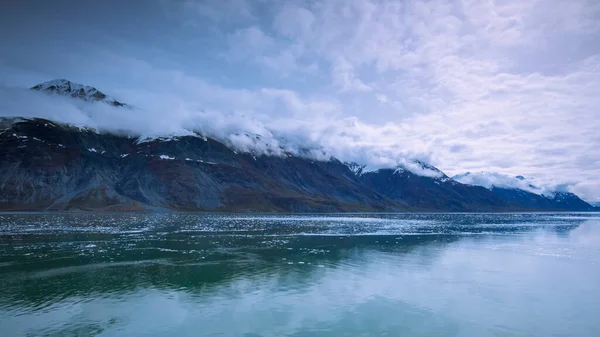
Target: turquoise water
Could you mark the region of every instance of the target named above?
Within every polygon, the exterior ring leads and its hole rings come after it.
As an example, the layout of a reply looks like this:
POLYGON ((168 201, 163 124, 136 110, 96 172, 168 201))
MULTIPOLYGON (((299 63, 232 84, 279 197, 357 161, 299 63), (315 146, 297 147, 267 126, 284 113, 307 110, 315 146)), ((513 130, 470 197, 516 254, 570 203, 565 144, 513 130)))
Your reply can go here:
POLYGON ((10 336, 400 336, 600 336, 600 214, 359 214, 300 216, 229 214, 74 213, 70 214, 5 214, 0 214, 0 335, 10 336))

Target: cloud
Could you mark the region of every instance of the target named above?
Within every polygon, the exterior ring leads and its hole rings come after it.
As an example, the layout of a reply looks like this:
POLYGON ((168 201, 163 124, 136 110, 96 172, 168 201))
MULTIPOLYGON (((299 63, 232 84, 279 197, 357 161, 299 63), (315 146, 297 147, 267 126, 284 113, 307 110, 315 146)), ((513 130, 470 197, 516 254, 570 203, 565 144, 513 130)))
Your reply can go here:
POLYGON ((295 119, 291 116, 282 115, 276 118, 238 112, 224 113, 220 111, 200 109, 188 105, 184 102, 168 107, 147 100, 142 108, 137 106, 131 109, 113 107, 107 104, 83 102, 76 99, 42 93, 20 88, 0 87, 0 117, 39 117, 82 127, 89 127, 105 132, 118 132, 140 137, 140 139, 172 135, 191 135, 195 133, 215 138, 239 150, 258 154, 283 155, 287 152, 320 160, 328 160, 333 157, 346 161, 353 161, 368 165, 370 169, 402 165, 418 173, 420 169, 413 169, 411 159, 419 157, 419 153, 402 151, 391 143, 383 145, 377 134, 377 127, 363 124, 353 118, 340 119, 318 116, 320 112, 326 113, 330 109, 335 109, 335 105, 320 102, 303 101, 292 92, 265 89, 251 94, 257 97, 256 101, 284 102, 283 110, 294 112, 314 111, 315 117, 308 120, 295 119), (169 114, 167 119, 163 114, 168 108, 169 114))
POLYGON ((282 35, 289 38, 295 38, 308 36, 311 33, 312 27, 315 21, 315 17, 312 12, 305 8, 295 5, 286 5, 277 13, 273 21, 274 28, 282 35))
POLYGON ((154 137, 196 135, 212 137, 240 151, 262 154, 283 156, 287 153, 319 160, 328 160, 333 157, 346 162, 356 162, 366 166, 364 171, 382 168, 394 168, 400 166, 415 173, 427 176, 440 176, 439 172, 424 168, 412 161, 416 159, 430 161, 429 154, 420 152, 414 148, 408 149, 399 147, 393 137, 397 132, 386 132, 374 125, 363 124, 356 118, 335 118, 330 114, 324 115, 331 109, 335 110, 336 106, 316 101, 304 101, 292 92, 271 89, 248 93, 256 96, 256 102, 284 102, 283 110, 291 111, 291 115, 283 115, 277 117, 233 111, 229 113, 215 110, 200 109, 181 101, 168 107, 164 106, 164 99, 153 100, 145 96, 143 106, 135 106, 131 109, 114 107, 103 103, 86 102, 76 99, 19 88, 0 87, 0 117, 40 117, 80 127, 90 127, 102 132, 114 132, 138 137, 142 140, 154 137), (311 109, 316 113, 313 118, 305 119, 311 109), (163 112, 168 110, 169 114, 167 119, 163 112), (294 116, 292 112, 306 112, 294 116))
POLYGON ((374 89, 357 78, 354 72, 353 66, 347 61, 343 58, 340 58, 335 61, 335 64, 332 68, 332 76, 333 84, 338 87, 340 92, 366 92, 371 91, 374 89))
MULTIPOLYGON (((540 186, 565 184, 588 200, 600 200, 600 140, 598 111, 600 86, 600 5, 592 0, 522 1, 473 1, 313 0, 300 2, 236 1, 163 2, 163 7, 182 14, 175 28, 164 22, 152 22, 157 27, 150 42, 127 41, 140 48, 121 49, 107 43, 106 36, 121 37, 121 31, 103 26, 103 39, 87 33, 87 45, 72 31, 86 33, 84 25, 76 30, 60 26, 68 23, 52 22, 52 28, 61 29, 63 44, 41 29, 32 30, 14 19, 2 30, 7 41, 15 40, 14 46, 0 50, 0 60, 14 71, 1 71, 20 84, 50 74, 93 85, 115 97, 148 110, 178 111, 183 124, 212 117, 233 136, 235 128, 248 127, 267 138, 286 135, 276 143, 310 144, 318 154, 321 146, 340 158, 384 166, 409 157, 423 157, 449 174, 489 170, 510 176, 535 177, 540 186), (19 39, 12 38, 7 32, 19 31, 19 39), (162 50, 159 60, 155 56, 154 50, 162 50)), ((233 137, 242 144, 245 138, 233 137)))
MULTIPOLYGON (((217 2, 208 0, 185 0, 182 5, 182 11, 185 18, 184 23, 188 25, 199 27, 198 18, 204 21, 204 23, 209 22, 213 25, 220 25, 234 23, 252 22, 257 20, 249 3, 245 0, 222 0, 217 2)), ((166 0, 162 5, 170 10, 173 4, 166 0)))
POLYGON ((537 186, 533 181, 522 176, 510 176, 493 172, 479 172, 473 173, 467 172, 467 173, 455 176, 453 179, 459 182, 466 184, 480 186, 491 189, 492 187, 514 189, 519 189, 531 192, 536 194, 550 196, 557 192, 564 192, 568 190, 568 184, 561 184, 554 186, 537 186))
POLYGON ((251 26, 246 28, 240 29, 228 35, 228 42, 230 46, 235 47, 235 55, 231 56, 244 58, 251 54, 260 53, 266 51, 275 47, 275 41, 264 33, 261 29, 256 26, 251 26), (243 50, 243 54, 239 52, 243 50))
POLYGON ((169 119, 164 119, 164 110, 141 110, 137 108, 117 108, 101 102, 87 102, 63 96, 46 94, 21 88, 15 88, 0 86, 0 117, 18 117, 31 118, 40 117, 81 127, 88 127, 103 131, 125 133, 143 137, 159 135, 176 134, 184 135, 191 133, 181 128, 181 124, 186 117, 186 111, 175 108, 169 119))
POLYGON ((376 94, 376 97, 379 102, 383 103, 387 103, 389 101, 386 95, 382 94, 376 94))

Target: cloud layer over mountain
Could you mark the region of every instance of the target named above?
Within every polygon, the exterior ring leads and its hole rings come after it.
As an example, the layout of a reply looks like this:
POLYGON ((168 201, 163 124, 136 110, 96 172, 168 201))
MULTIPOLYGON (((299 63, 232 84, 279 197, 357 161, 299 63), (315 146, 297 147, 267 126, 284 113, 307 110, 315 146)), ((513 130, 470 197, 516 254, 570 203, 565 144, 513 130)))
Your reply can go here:
POLYGON ((453 179, 459 182, 466 184, 485 187, 489 189, 494 187, 512 189, 519 189, 541 195, 551 196, 556 192, 564 192, 564 186, 560 185, 556 186, 540 186, 535 184, 535 182, 522 176, 510 176, 492 172, 479 172, 475 173, 467 172, 466 173, 454 176, 453 179))
POLYGON ((376 142, 381 138, 373 133, 379 128, 367 125, 361 125, 355 118, 337 119, 326 119, 306 121, 287 118, 282 119, 260 120, 250 115, 238 114, 227 115, 217 111, 209 111, 188 107, 182 103, 172 108, 167 106, 123 107, 115 107, 103 102, 88 102, 64 96, 17 88, 0 87, 0 117, 40 117, 78 126, 95 128, 99 131, 130 134, 141 139, 171 136, 194 135, 199 134, 217 139, 241 151, 282 156, 287 152, 320 160, 328 160, 332 157, 349 162, 356 162, 366 166, 365 170, 381 168, 393 168, 400 165, 414 172, 427 175, 438 174, 413 163, 414 159, 427 160, 426 156, 399 147, 392 141, 387 145, 376 142), (168 119, 164 116, 168 110, 168 119))
MULTIPOLYGON (((264 135, 271 147, 283 141, 287 146, 318 144, 340 157, 384 166, 407 157, 423 158, 450 174, 472 171, 492 171, 514 176, 536 177, 542 185, 566 184, 573 191, 591 201, 600 200, 600 111, 600 45, 600 4, 593 0, 521 1, 395 1, 375 0, 286 2, 276 1, 172 1, 80 3, 66 1, 35 5, 15 2, 0 13, 0 37, 5 47, 0 52, 0 77, 3 106, 14 110, 21 94, 8 87, 26 87, 55 78, 66 78, 95 87, 138 108, 130 115, 123 116, 93 105, 94 122, 115 128, 122 124, 146 133, 173 131, 200 124, 207 132, 224 136, 241 146, 252 146, 239 130, 264 135)), ((48 113, 84 121, 89 116, 63 104, 60 112, 47 108, 48 113)), ((33 113, 49 102, 35 102, 23 111, 33 113)))

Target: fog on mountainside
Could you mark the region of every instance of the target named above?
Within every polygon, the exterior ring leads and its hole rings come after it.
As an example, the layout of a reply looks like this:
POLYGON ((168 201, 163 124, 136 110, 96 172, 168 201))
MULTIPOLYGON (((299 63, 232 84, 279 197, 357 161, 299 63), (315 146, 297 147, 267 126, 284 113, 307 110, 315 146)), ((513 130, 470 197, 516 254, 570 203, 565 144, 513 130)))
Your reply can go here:
POLYGON ((161 137, 199 134, 217 139, 238 150, 257 154, 280 155, 287 153, 323 160, 334 157, 345 162, 356 162, 371 170, 380 168, 401 166, 420 174, 438 175, 437 173, 414 163, 414 160, 430 161, 431 154, 418 152, 393 144, 382 144, 373 138, 374 129, 353 119, 304 121, 289 119, 272 119, 265 121, 242 114, 227 114, 182 105, 170 107, 144 107, 132 106, 110 97, 90 86, 86 86, 65 80, 52 80, 35 86, 30 90, 15 88, 0 87, 0 116, 38 117, 78 126, 89 127, 102 131, 123 133, 146 139, 161 137), (101 99, 78 93, 85 88, 95 92, 101 99), (64 87, 56 89, 56 84, 61 82, 64 87), (73 100, 72 97, 84 99, 73 100))

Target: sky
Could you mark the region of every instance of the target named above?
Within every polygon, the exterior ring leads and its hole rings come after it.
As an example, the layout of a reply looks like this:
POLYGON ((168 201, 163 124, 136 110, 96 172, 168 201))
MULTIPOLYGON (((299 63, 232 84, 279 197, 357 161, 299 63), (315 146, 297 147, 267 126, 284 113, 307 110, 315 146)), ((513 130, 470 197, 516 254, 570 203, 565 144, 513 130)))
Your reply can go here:
POLYGON ((491 171, 511 176, 522 175, 541 185, 562 185, 591 202, 600 201, 600 2, 593 0, 464 0, 450 1, 334 0, 106 1, 30 1, 4 0, 0 4, 0 89, 2 114, 11 114, 30 99, 15 90, 60 77, 91 86, 138 108, 121 123, 168 130, 190 124, 235 141, 241 131, 286 137, 288 144, 318 144, 342 160, 355 160, 374 167, 392 165, 408 158, 424 159, 449 175, 467 172, 491 171))

